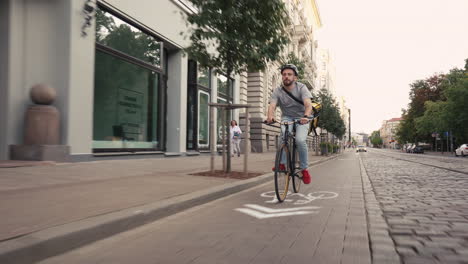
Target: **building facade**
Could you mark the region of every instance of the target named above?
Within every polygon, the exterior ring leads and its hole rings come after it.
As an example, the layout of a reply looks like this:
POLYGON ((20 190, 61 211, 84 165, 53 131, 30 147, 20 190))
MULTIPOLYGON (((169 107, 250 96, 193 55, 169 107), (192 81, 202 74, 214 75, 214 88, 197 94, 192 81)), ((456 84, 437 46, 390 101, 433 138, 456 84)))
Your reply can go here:
MULTIPOLYGON (((289 32, 290 45, 283 52, 282 56, 285 57, 292 53, 305 64, 304 75, 300 77, 310 90, 315 90, 318 75, 317 68, 317 49, 318 43, 316 37, 317 30, 321 27, 321 21, 317 4, 315 0, 284 0, 292 22, 289 32)), ((274 89, 280 86, 282 81, 279 70, 280 66, 280 62, 271 62, 263 72, 251 72, 247 74, 247 97, 241 90, 241 102, 246 97, 246 103, 250 104, 254 106, 250 111, 251 137, 252 152, 263 152, 275 150, 280 132, 279 127, 268 126, 263 123, 267 115, 269 100, 274 89)), ((311 135, 308 140, 309 147, 313 147, 316 142, 315 138, 311 135)), ((277 108, 277 118, 280 118, 280 112, 277 108)), ((244 122, 242 114, 240 123, 244 122)))
POLYGON ((384 148, 390 148, 394 149, 398 147, 400 145, 399 144, 396 139, 396 134, 397 128, 402 120, 404 119, 400 118, 393 118, 388 120, 384 120, 380 129, 380 135, 382 139, 384 148))
POLYGON ((342 142, 343 144, 348 145, 350 144, 349 139, 350 124, 349 123, 349 109, 346 105, 346 101, 344 97, 340 96, 337 101, 338 106, 340 114, 341 117, 344 122, 345 126, 345 133, 343 137, 342 142))
MULTIPOLYGON (((192 151, 209 150, 211 133, 219 134, 220 121, 214 130, 209 132, 209 103, 233 102, 239 104, 241 85, 246 85, 246 81, 241 82, 241 76, 225 76, 212 69, 202 69, 182 52, 188 43, 184 36, 188 31, 182 14, 193 11, 188 2, 180 0, 141 1, 137 4, 122 0, 90 1, 18 1, 10 0, 0 2, 2 26, 6 34, 0 41, 0 58, 4 66, 0 70, 1 82, 0 87, 1 95, 0 159, 9 159, 8 146, 22 143, 24 113, 30 103, 29 90, 34 84, 43 83, 56 89, 57 97, 54 103, 61 115, 61 143, 70 147, 71 160, 86 160, 104 153, 143 154, 153 153, 171 155, 183 154, 192 151)), ((227 118, 238 119, 238 110, 227 118)), ((220 113, 215 113, 215 121, 220 120, 220 113)))
MULTIPOLYGON (((251 134, 253 151, 264 151, 274 147, 280 129, 263 126, 270 92, 281 83, 278 62, 271 63, 264 72, 225 76, 215 69, 203 69, 182 51, 189 43, 186 37, 188 30, 183 15, 195 11, 187 0, 142 0, 137 3, 124 0, 71 0, 55 1, 8 0, 0 2, 0 26, 5 33, 0 40, 0 159, 10 159, 9 146, 23 144, 24 114, 32 103, 29 94, 31 86, 41 83, 53 87, 58 94, 53 104, 60 113, 60 144, 70 146, 70 161, 92 160, 107 155, 183 155, 209 151, 211 144, 221 144, 221 109, 214 112, 215 127, 210 131, 210 112, 209 103, 234 103, 249 104, 255 107, 249 109, 252 125, 251 134), (216 135, 215 142, 209 142, 212 134, 216 135)), ((314 88, 317 76, 315 32, 321 24, 316 1, 284 0, 294 24, 290 29, 291 45, 284 51, 285 55, 292 52, 306 63, 305 75, 310 88, 314 88)), ((224 119, 241 119, 241 126, 245 121, 245 110, 237 109, 224 119)))

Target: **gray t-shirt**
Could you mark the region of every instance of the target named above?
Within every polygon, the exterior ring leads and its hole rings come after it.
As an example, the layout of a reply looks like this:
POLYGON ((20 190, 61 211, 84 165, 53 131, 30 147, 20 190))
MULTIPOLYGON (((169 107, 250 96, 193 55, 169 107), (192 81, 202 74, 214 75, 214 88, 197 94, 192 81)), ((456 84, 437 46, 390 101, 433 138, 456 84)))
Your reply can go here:
MULTIPOLYGON (((274 90, 269 103, 276 103, 276 105, 280 107, 283 117, 294 118, 299 118, 303 116, 305 111, 305 107, 297 102, 293 99, 284 91, 283 92, 282 85, 274 90)), ((303 100, 307 98, 311 98, 312 96, 306 85, 302 83, 296 82, 296 85, 291 92, 293 96, 300 100, 303 100)))

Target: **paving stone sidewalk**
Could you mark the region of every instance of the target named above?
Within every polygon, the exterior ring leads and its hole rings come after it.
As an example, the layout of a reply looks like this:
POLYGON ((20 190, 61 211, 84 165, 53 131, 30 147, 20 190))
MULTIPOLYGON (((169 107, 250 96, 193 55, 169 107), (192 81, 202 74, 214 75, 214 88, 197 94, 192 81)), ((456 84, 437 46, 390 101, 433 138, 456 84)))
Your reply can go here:
MULTIPOLYGON (((54 163, 35 166, 0 168, 0 215, 8 217, 2 217, 0 228, 0 260, 7 260, 24 253, 24 249, 36 250, 44 248, 44 241, 56 241, 47 246, 56 247, 45 255, 50 255, 82 244, 86 239, 76 237, 78 244, 66 239, 68 245, 61 245, 59 241, 75 236, 83 230, 87 230, 83 235, 93 236, 95 240, 108 236, 188 208, 256 185, 272 179, 271 169, 275 153, 249 154, 249 172, 260 172, 262 176, 246 180, 189 175, 193 173, 209 170, 210 155, 204 155, 187 157, 100 161, 77 163, 54 163)), ((233 157, 232 170, 242 171, 244 158, 233 157)), ((314 163, 322 162, 336 156, 311 156, 309 162, 314 163)), ((215 161, 216 169, 222 169, 222 159, 218 155, 215 161)), ((28 263, 27 257, 23 262, 28 263)))

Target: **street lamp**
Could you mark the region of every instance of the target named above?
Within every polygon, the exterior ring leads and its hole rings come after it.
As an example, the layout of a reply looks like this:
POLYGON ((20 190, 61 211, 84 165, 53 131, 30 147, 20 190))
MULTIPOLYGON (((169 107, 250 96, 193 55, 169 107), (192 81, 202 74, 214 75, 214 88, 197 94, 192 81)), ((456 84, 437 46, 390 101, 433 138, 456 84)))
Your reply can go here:
POLYGON ((348 133, 349 137, 349 142, 351 142, 351 109, 348 109, 349 117, 349 129, 348 133))

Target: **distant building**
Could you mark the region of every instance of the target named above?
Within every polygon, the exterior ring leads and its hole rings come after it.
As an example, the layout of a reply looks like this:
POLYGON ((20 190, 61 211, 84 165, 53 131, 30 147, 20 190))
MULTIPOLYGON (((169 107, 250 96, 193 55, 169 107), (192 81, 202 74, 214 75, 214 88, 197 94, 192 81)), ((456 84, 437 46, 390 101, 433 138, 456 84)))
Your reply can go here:
POLYGON ((328 90, 331 95, 336 96, 335 85, 335 77, 336 73, 335 68, 332 57, 329 50, 322 48, 318 48, 318 72, 317 85, 318 90, 323 89, 328 90))
POLYGON ((356 141, 356 145, 364 145, 368 146, 369 144, 369 138, 368 134, 364 133, 358 133, 352 132, 351 137, 356 141))
POLYGON ((396 134, 397 128, 400 123, 400 122, 404 119, 400 117, 398 118, 393 118, 389 120, 384 120, 380 129, 380 135, 382 139, 384 148, 390 148, 394 149, 398 147, 399 144, 396 139, 396 134))
POLYGON ((345 126, 345 133, 343 137, 343 142, 347 144, 347 143, 349 140, 348 136, 349 134, 349 109, 346 105, 346 101, 344 97, 340 96, 337 101, 339 110, 340 111, 340 115, 344 122, 345 126))

